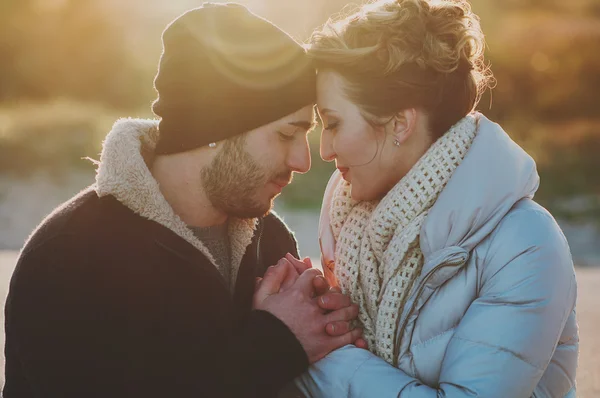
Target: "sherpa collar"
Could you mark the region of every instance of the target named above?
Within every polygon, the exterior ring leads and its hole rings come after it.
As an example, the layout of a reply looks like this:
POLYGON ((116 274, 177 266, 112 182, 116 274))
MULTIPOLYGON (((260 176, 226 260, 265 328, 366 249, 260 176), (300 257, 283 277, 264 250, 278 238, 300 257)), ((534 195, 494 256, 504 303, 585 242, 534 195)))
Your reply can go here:
MULTIPOLYGON (((99 197, 111 195, 138 215, 163 225, 191 244, 209 259, 213 265, 218 268, 216 261, 208 249, 193 233, 175 212, 161 193, 158 183, 153 177, 144 159, 144 155, 153 153, 158 137, 158 121, 141 119, 120 119, 114 125, 104 142, 96 177, 96 191, 99 197)), ((231 218, 229 222, 229 235, 231 247, 231 278, 230 285, 233 289, 242 258, 253 237, 256 226, 256 219, 243 219, 231 218)))

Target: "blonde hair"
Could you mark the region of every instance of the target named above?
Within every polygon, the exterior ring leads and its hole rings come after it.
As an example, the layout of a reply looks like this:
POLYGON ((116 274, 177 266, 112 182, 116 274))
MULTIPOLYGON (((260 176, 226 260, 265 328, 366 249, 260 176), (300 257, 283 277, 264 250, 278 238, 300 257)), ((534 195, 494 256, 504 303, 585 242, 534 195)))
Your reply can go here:
POLYGON ((468 2, 464 0, 388 0, 366 4, 357 12, 338 20, 330 20, 312 35, 308 53, 318 69, 331 69, 343 76, 346 82, 346 95, 374 120, 391 116, 403 109, 418 107, 425 109, 429 113, 430 129, 436 138, 440 136, 459 120, 474 110, 484 91, 494 81, 491 72, 484 62, 485 39, 481 30, 478 16, 473 13, 468 2))

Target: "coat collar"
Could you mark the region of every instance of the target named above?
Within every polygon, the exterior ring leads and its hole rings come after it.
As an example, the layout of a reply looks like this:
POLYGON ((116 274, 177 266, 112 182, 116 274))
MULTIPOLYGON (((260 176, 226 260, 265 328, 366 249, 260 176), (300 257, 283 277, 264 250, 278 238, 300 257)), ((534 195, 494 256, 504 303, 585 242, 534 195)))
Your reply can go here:
MULTIPOLYGON (((445 248, 458 247, 470 252, 497 227, 500 222, 516 203, 525 198, 532 198, 538 188, 539 180, 534 160, 507 135, 500 126, 479 113, 475 115, 478 121, 477 134, 466 156, 455 172, 431 209, 421 229, 420 246, 425 256, 425 263, 433 265, 437 262, 429 260, 440 256, 435 255, 445 248)), ((425 266, 423 272, 430 271, 425 266)))
MULTIPOLYGON (((467 154, 432 207, 421 229, 420 246, 425 258, 422 274, 426 274, 442 263, 453 261, 454 256, 470 252, 487 236, 491 233, 515 204, 523 198, 532 198, 540 184, 534 160, 508 136, 498 124, 492 122, 480 113, 476 113, 477 125, 477 134, 467 154)), ((326 188, 319 226, 319 241, 321 245, 322 263, 326 275, 331 274, 327 269, 327 263, 334 263, 335 241, 330 225, 329 211, 335 187, 341 179, 341 174, 335 170, 326 188)), ((442 281, 441 277, 435 277, 436 283, 442 281)))
MULTIPOLYGON (((104 142, 96 177, 96 191, 99 197, 111 195, 138 215, 153 221, 167 228, 189 243, 203 254, 213 265, 217 266, 215 260, 208 249, 193 233, 175 212, 161 193, 158 183, 153 177, 147 165, 147 159, 151 157, 154 151, 158 137, 158 121, 141 119, 120 119, 114 125, 104 142)), ((256 219, 243 219, 231 218, 229 224, 229 233, 231 248, 231 278, 230 285, 234 286, 241 261, 246 249, 250 243, 256 227, 256 219)))

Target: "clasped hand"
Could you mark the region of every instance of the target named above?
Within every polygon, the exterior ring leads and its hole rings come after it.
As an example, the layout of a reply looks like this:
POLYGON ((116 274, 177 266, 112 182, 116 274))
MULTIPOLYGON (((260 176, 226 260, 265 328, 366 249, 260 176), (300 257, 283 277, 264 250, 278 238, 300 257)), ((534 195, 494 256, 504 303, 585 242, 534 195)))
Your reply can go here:
POLYGON ((268 311, 285 323, 300 341, 306 353, 311 364, 326 356, 329 352, 348 344, 353 344, 361 348, 368 348, 366 343, 362 338, 362 329, 352 327, 352 321, 358 317, 358 306, 352 303, 349 297, 345 295, 336 287, 330 287, 320 270, 313 268, 310 259, 306 258, 302 261, 295 258, 290 253, 276 265, 268 268, 263 278, 257 278, 253 300, 253 309, 268 311))

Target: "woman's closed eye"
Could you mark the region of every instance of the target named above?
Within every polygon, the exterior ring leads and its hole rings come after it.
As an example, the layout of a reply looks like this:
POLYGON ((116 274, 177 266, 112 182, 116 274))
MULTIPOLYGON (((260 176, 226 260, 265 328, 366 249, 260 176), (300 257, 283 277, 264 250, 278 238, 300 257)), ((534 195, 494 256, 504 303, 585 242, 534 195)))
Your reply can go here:
POLYGON ((332 131, 336 129, 338 127, 339 123, 338 121, 334 122, 331 122, 329 123, 325 126, 324 127, 325 130, 332 131))

